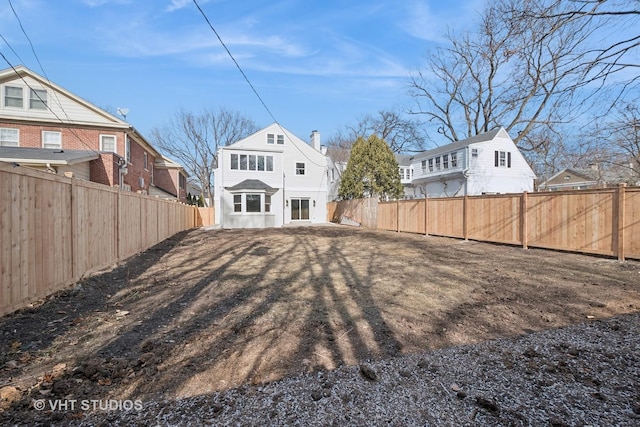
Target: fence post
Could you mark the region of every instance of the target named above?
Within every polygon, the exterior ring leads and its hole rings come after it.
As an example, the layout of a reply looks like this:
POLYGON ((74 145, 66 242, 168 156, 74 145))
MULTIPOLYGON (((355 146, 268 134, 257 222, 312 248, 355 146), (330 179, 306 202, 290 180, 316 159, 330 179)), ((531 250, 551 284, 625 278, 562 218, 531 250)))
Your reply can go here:
POLYGON ((468 196, 469 195, 465 194, 463 200, 463 237, 466 242, 468 239, 468 218, 467 220, 468 212, 468 196))
POLYGON ((399 222, 400 215, 399 200, 396 199, 396 231, 399 232, 400 230, 400 226, 399 222))
POLYGON ((121 254, 121 242, 122 222, 121 205, 122 207, 121 198, 121 189, 118 187, 116 195, 116 204, 115 208, 116 212, 116 219, 115 217, 116 223, 115 225, 116 229, 116 243, 115 247, 116 251, 116 260, 119 261, 122 259, 121 254))
POLYGON ((617 256, 619 261, 624 261, 625 259, 624 247, 625 243, 624 239, 625 217, 625 190, 626 184, 622 183, 618 185, 617 198, 617 214, 615 222, 617 230, 616 234, 617 246, 616 250, 617 256))
POLYGON ((521 233, 522 245, 523 249, 528 249, 528 192, 522 192, 521 205, 521 233))
POLYGON ((78 259, 78 208, 78 197, 75 177, 71 176, 71 242, 72 279, 75 283, 79 278, 78 259))
POLYGON ((428 236, 428 195, 425 194, 424 204, 425 220, 425 236, 428 236))

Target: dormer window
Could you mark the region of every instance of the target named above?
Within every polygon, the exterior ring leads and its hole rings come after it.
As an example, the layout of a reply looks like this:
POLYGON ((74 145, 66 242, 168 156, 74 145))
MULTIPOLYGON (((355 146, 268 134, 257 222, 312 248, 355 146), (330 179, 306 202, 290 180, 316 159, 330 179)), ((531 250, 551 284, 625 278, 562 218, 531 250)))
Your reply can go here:
POLYGON ((23 108, 23 89, 20 87, 9 86, 5 86, 4 91, 4 107, 12 107, 23 108))
POLYGON ((47 110, 47 91, 42 89, 30 89, 30 109, 47 110))

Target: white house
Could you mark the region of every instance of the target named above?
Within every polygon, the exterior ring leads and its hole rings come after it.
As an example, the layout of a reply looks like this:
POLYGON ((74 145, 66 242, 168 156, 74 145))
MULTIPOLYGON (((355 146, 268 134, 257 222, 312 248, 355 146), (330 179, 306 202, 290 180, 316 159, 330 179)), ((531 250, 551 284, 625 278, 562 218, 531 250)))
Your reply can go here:
POLYGON ((419 153, 411 157, 411 167, 413 174, 410 186, 405 184, 405 197, 447 197, 485 194, 531 192, 534 188, 535 174, 504 128, 501 127, 486 133, 419 153))
POLYGON ((316 131, 312 132, 309 145, 278 124, 274 123, 244 139, 225 147, 221 147, 218 152, 218 167, 215 171, 215 223, 225 228, 250 228, 277 227, 286 224, 325 223, 327 215, 327 158, 320 144, 320 134, 316 131))

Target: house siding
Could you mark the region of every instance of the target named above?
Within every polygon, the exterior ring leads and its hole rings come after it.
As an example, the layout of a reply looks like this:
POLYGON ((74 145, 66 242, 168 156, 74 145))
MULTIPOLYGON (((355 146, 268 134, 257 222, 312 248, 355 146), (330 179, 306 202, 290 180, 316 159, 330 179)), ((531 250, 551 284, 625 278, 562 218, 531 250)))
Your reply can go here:
MULTIPOLYGON (((309 200, 309 219, 303 222, 316 223, 326 223, 327 183, 327 157, 287 131, 283 131, 278 125, 274 124, 230 146, 221 148, 219 152, 219 164, 216 173, 216 223, 228 228, 245 227, 272 227, 299 221, 292 221, 291 215, 292 199, 302 199, 309 200), (271 196, 271 212, 257 214, 244 212, 240 213, 234 212, 234 195, 226 189, 248 179, 259 180, 275 190, 271 196), (273 171, 232 170, 230 162, 232 153, 239 154, 273 156, 273 171), (285 144, 267 144, 267 134, 284 135, 285 144), (305 175, 297 175, 296 170, 296 163, 305 163, 305 175)), ((264 195, 261 199, 261 210, 264 211, 264 195)), ((256 190, 257 195, 265 192, 256 190)))

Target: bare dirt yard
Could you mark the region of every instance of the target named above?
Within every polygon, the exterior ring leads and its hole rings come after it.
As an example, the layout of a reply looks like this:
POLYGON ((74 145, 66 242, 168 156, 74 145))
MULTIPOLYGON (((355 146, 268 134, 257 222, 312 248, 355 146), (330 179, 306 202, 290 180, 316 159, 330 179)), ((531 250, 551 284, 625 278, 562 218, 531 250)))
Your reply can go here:
MULTIPOLYGON (((262 384, 304 372, 331 371, 343 365, 350 365, 530 333, 640 311, 640 263, 591 256, 435 237, 374 231, 337 226, 253 230, 192 230, 175 236, 107 272, 93 276, 29 308, 0 318, 0 390, 4 390, 0 405, 0 424, 27 422, 34 414, 34 399, 92 399, 171 400, 207 394, 250 384, 262 384)), ((81 411, 57 411, 49 421, 63 421, 83 416, 81 411)))

